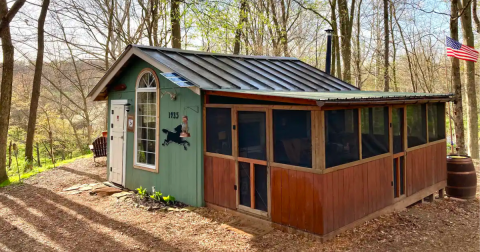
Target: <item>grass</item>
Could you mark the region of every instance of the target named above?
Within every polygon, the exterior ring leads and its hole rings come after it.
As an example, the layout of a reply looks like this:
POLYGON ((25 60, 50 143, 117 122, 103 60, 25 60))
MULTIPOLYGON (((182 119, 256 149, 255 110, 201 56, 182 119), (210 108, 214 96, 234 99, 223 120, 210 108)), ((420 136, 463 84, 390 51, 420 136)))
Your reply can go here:
MULTIPOLYGON (((88 154, 86 155, 79 156, 71 159, 67 159, 59 162, 56 162, 54 166, 51 162, 51 161, 40 167, 36 166, 34 166, 32 170, 26 173, 19 172, 22 174, 20 176, 21 180, 27 179, 28 178, 32 176, 50 169, 70 163, 78 159, 92 157, 92 154, 88 154)), ((9 179, 0 184, 0 188, 11 184, 15 184, 20 183, 17 170, 18 170, 15 164, 15 160, 13 160, 11 169, 12 170, 8 171, 9 179)), ((23 167, 19 170, 23 170, 23 168, 24 164, 19 164, 20 167, 23 167)))

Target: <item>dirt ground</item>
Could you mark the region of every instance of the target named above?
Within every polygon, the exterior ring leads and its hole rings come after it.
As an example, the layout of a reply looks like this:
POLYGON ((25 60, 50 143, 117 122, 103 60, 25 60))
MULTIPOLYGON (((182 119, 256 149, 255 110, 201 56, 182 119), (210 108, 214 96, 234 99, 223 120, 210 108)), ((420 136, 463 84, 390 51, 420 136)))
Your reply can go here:
MULTIPOLYGON (((104 181, 106 176, 105 166, 95 166, 92 159, 82 159, 68 165, 44 172, 26 180, 24 184, 0 188, 0 251, 7 251, 211 251, 362 251, 479 251, 479 192, 475 200, 463 201, 449 199, 437 200, 433 203, 418 204, 405 211, 382 216, 346 232, 323 244, 316 240, 300 235, 286 233, 276 230, 260 235, 234 231, 227 224, 239 221, 238 217, 204 208, 198 208, 192 211, 150 212, 137 207, 130 203, 109 196, 105 197, 91 196, 87 193, 75 194, 67 194, 63 189, 79 183, 96 183, 104 181)), ((480 183, 480 175, 477 162, 477 175, 480 183)))

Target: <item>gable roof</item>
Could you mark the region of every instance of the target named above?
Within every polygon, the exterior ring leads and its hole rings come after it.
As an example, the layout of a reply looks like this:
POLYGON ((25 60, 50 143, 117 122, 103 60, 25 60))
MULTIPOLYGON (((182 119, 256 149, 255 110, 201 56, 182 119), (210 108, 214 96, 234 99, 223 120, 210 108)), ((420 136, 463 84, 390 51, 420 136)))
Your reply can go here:
POLYGON ((293 57, 276 57, 232 55, 183 50, 166 48, 135 45, 129 45, 89 94, 95 100, 103 100, 108 92, 107 87, 114 78, 120 72, 127 61, 134 55, 146 61, 164 73, 175 73, 189 82, 183 82, 182 88, 189 85, 202 89, 254 90, 267 91, 323 92, 353 91, 360 90, 352 85, 332 76, 293 57))

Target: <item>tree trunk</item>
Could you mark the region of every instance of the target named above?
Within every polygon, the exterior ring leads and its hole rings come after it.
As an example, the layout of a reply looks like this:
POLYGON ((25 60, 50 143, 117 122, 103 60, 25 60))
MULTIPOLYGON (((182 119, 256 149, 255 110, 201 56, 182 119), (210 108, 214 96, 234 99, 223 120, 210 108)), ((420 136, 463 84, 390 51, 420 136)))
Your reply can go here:
POLYGON ((27 171, 31 170, 33 163, 33 144, 34 140, 36 123, 37 115, 38 104, 40 95, 40 88, 41 84, 43 63, 44 45, 44 27, 46 16, 50 2, 50 0, 44 0, 42 4, 40 15, 38 21, 38 45, 34 76, 32 88, 32 92, 30 105, 29 116, 27 131, 25 155, 27 162, 25 169, 27 171))
MULTIPOLYGON (((1 86, 0 89, 0 184, 8 179, 8 177, 6 170, 6 154, 8 130, 10 115, 11 105, 14 59, 14 48, 12 43, 9 22, 20 8, 14 9, 13 7, 9 12, 6 0, 0 0, 0 13, 2 30, 0 30, 0 35, 2 43, 3 62, 1 86)), ((25 2, 25 0, 17 0, 13 5, 17 7, 17 3, 25 2)))
POLYGON ((348 7, 347 0, 338 0, 338 8, 340 20, 341 45, 341 51, 344 70, 343 73, 343 80, 348 83, 351 83, 351 39, 353 18, 355 7, 354 9, 355 4, 355 0, 352 0, 351 3, 350 12, 348 7))
MULTIPOLYGON (((474 62, 470 61, 465 61, 466 73, 465 71, 467 98, 467 114, 468 140, 469 153, 472 158, 478 159, 480 154, 479 152, 478 135, 478 113, 475 80, 475 67, 474 62)), ((472 3, 468 0, 458 0, 459 4, 461 3, 462 8, 467 8, 464 12, 461 17, 462 29, 463 41, 467 46, 474 47, 474 38, 472 24, 471 6, 466 6, 472 3)))
MULTIPOLYGON (((467 154, 465 143, 464 123, 463 118, 463 105, 462 90, 460 74, 460 64, 458 58, 452 57, 451 60, 451 72, 452 84, 454 91, 454 114, 453 118, 455 127, 456 149, 459 154, 467 154)), ((457 17, 458 9, 458 0, 451 0, 451 11, 452 15, 450 21, 450 37, 453 39, 458 41, 458 21, 457 17)))
POLYGON ((290 57, 290 54, 288 50, 288 37, 287 30, 288 14, 289 16, 288 10, 286 10, 285 2, 282 0, 280 2, 280 3, 282 15, 282 22, 280 38, 285 58, 286 57, 290 57))
POLYGON ((12 148, 12 142, 10 139, 8 154, 8 169, 10 170, 12 162, 11 154, 12 148))
POLYGON ((384 0, 384 47, 384 91, 387 92, 389 91, 389 19, 388 15, 389 13, 388 8, 388 4, 389 0, 384 0))
POLYGON ((355 45, 356 55, 354 61, 356 71, 355 82, 356 86, 360 89, 362 88, 362 80, 361 61, 361 57, 360 36, 360 12, 361 8, 362 0, 360 0, 357 7, 356 24, 355 45))
POLYGON ((332 47, 331 75, 341 78, 340 49, 339 45, 338 28, 337 24, 336 7, 336 0, 332 0, 331 2, 330 0, 331 12, 332 31, 332 42, 333 49, 332 47))
POLYGON ((36 144, 37 160, 37 166, 40 167, 41 167, 40 154, 40 152, 38 142, 36 144))
POLYGON ((235 34, 234 49, 233 54, 238 55, 240 52, 241 41, 245 23, 247 22, 246 7, 247 9, 247 1, 245 0, 241 0, 239 15, 239 23, 236 29, 235 34))
POLYGON ((394 32, 393 19, 393 3, 391 3, 391 6, 389 11, 390 13, 389 20, 390 18, 390 30, 392 42, 392 67, 393 82, 394 86, 394 90, 395 92, 399 92, 398 83, 397 84, 396 65, 396 48, 394 32))
POLYGON ((181 40, 180 19, 180 2, 177 0, 171 0, 171 16, 172 36, 172 48, 182 49, 181 48, 181 40))
POLYGON ((477 0, 473 0, 472 7, 473 18, 475 23, 476 28, 476 32, 479 33, 480 33, 480 19, 478 18, 477 7, 477 0))

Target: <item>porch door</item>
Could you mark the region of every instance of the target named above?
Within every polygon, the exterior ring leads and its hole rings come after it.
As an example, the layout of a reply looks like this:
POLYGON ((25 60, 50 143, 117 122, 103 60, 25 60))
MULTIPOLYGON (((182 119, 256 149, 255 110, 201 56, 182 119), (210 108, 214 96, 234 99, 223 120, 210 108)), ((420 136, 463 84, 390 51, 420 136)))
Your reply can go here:
POLYGON ((393 178, 392 185, 394 190, 393 197, 395 198, 399 198, 405 195, 406 173, 405 175, 406 167, 405 157, 406 151, 406 110, 405 106, 396 106, 392 108, 392 111, 393 151, 393 178))
POLYGON ((268 154, 267 155, 268 137, 267 131, 270 125, 267 125, 267 111, 263 109, 255 110, 241 110, 236 112, 237 132, 237 144, 236 148, 237 152, 237 182, 238 188, 237 199, 238 209, 247 211, 262 215, 268 216, 268 194, 269 168, 267 164, 268 154))
POLYGON ((110 114, 110 139, 109 147, 110 145, 109 164, 109 179, 110 181, 118 184, 123 185, 123 173, 124 151, 125 117, 125 109, 123 104, 112 104, 110 114))

